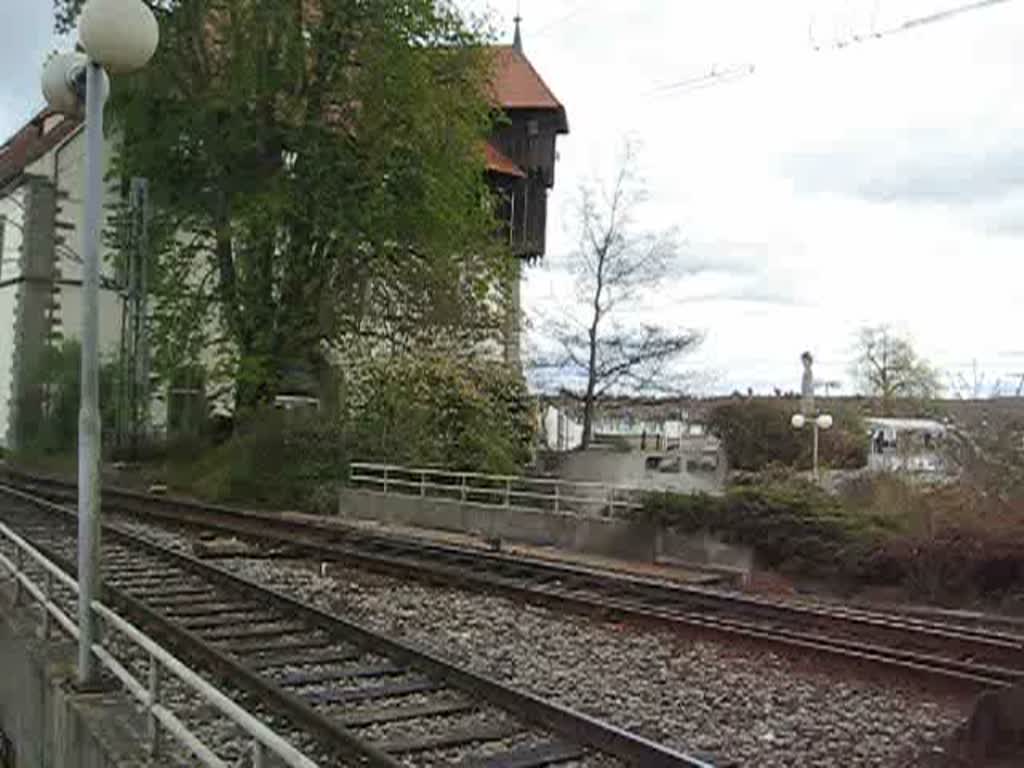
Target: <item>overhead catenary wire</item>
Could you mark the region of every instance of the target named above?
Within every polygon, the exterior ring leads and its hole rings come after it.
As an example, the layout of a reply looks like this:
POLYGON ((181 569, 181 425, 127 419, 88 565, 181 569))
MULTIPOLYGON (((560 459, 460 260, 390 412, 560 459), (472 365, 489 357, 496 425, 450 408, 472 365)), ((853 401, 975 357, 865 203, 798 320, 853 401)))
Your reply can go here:
POLYGON ((568 12, 544 24, 530 33, 531 37, 538 37, 547 33, 564 23, 576 17, 584 10, 597 4, 595 0, 580 0, 574 8, 568 12))
POLYGON ((756 67, 753 63, 721 69, 714 66, 706 73, 659 86, 649 93, 653 95, 668 93, 676 93, 701 89, 723 84, 744 78, 754 74, 756 67))
POLYGON ((881 39, 949 20, 966 14, 1000 5, 1008 4, 1014 0, 975 0, 977 1, 905 20, 899 24, 883 29, 876 29, 878 7, 876 3, 869 33, 863 34, 851 34, 842 37, 836 36, 835 42, 830 45, 825 46, 812 43, 813 48, 817 51, 827 48, 843 48, 853 44, 881 39))
MULTIPOLYGON (((825 45, 815 43, 813 37, 813 21, 808 27, 809 43, 814 51, 841 49, 856 43, 878 40, 956 18, 966 14, 997 6, 1008 4, 1014 0, 980 0, 933 13, 908 19, 895 26, 883 29, 876 28, 879 11, 879 1, 875 0, 868 34, 851 34, 837 39, 833 44, 825 45)), ((719 70, 714 65, 709 72, 657 86, 648 92, 648 96, 685 93, 728 84, 753 75, 759 68, 759 63, 752 62, 719 70)))

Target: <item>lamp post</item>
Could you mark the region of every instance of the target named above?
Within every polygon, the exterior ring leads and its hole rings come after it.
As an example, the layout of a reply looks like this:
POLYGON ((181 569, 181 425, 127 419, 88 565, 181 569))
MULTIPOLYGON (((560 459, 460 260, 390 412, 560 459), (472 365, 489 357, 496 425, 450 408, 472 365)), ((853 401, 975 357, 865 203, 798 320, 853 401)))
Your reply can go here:
POLYGON ((791 420, 791 424, 794 429, 801 430, 809 421, 813 426, 813 474, 815 481, 819 481, 819 431, 830 429, 833 424, 833 419, 831 415, 827 414, 820 414, 814 417, 807 418, 803 413, 796 413, 791 420))
POLYGON ((103 188, 103 108, 110 88, 107 73, 127 73, 144 67, 156 50, 159 27, 150 9, 139 0, 87 0, 79 19, 79 40, 85 53, 60 54, 50 59, 43 71, 42 90, 52 109, 79 118, 84 110, 86 133, 86 173, 85 210, 82 255, 81 401, 79 419, 78 480, 78 622, 79 626, 78 683, 85 688, 95 683, 92 649, 96 633, 91 606, 99 584, 101 428, 99 406, 99 243, 103 188))

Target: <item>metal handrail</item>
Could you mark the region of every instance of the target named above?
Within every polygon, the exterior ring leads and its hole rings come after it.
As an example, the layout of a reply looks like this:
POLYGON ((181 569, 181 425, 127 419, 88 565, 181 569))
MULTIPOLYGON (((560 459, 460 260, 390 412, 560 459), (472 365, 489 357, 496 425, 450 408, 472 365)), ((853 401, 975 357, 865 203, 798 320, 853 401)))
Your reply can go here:
POLYGON ((604 488, 614 487, 632 490, 640 490, 594 481, 568 480, 557 478, 536 478, 519 475, 510 475, 490 474, 470 471, 458 472, 436 468, 422 467, 412 467, 396 465, 361 462, 352 462, 349 466, 353 469, 384 470, 413 474, 445 476, 456 478, 477 478, 501 481, 519 481, 547 485, 571 484, 583 487, 604 488))
MULTIPOLYGON (((208 747, 169 709, 160 703, 159 693, 161 670, 167 670, 245 732, 252 740, 253 765, 264 765, 265 754, 269 752, 290 768, 319 768, 318 764, 304 755, 286 740, 201 677, 139 629, 99 601, 92 601, 91 608, 97 615, 147 654, 149 658, 149 673, 147 684, 142 683, 99 642, 92 645, 92 653, 124 686, 146 711, 148 722, 149 747, 151 754, 156 752, 160 735, 158 724, 165 729, 197 758, 202 765, 211 768, 228 768, 228 764, 220 758, 208 747)), ((44 608, 44 633, 48 632, 50 617, 70 636, 77 639, 79 634, 78 627, 50 597, 45 589, 38 586, 24 571, 22 567, 0 551, 0 564, 13 575, 18 590, 24 590, 44 608)), ((26 555, 44 570, 48 585, 54 580, 76 594, 79 590, 77 582, 6 525, 0 522, 0 534, 17 547, 19 561, 26 555)))
MULTIPOLYGON (((571 496, 563 494, 539 493, 514 489, 495 488, 475 486, 466 486, 432 483, 426 483, 388 478, 388 487, 393 486, 460 493, 464 491, 466 496, 492 494, 517 498, 544 500, 553 500, 557 498, 562 502, 598 505, 611 503, 610 497, 588 496, 571 496)), ((370 475, 352 475, 351 480, 355 482, 364 482, 370 484, 383 484, 383 478, 370 475)), ((616 498, 615 507, 641 508, 643 505, 616 498)))
POLYGON ((593 482, 505 475, 491 475, 475 472, 454 472, 440 469, 403 467, 395 465, 354 462, 350 464, 349 480, 354 484, 362 483, 382 487, 383 493, 396 492, 406 495, 433 496, 435 491, 458 497, 461 502, 488 503, 479 501, 479 497, 487 494, 498 498, 491 506, 525 509, 539 509, 540 505, 525 505, 514 500, 530 500, 552 503, 553 509, 544 510, 559 514, 580 514, 571 506, 609 507, 613 516, 616 510, 637 510, 643 507, 631 499, 642 493, 642 489, 593 482), (592 495, 576 495, 589 489, 600 491, 592 495), (471 481, 483 479, 495 485, 476 484, 471 481), (552 489, 549 493, 523 489, 533 486, 541 491, 552 489), (452 482, 432 482, 437 478, 446 478, 452 482), (564 487, 571 491, 570 496, 563 492, 564 487))

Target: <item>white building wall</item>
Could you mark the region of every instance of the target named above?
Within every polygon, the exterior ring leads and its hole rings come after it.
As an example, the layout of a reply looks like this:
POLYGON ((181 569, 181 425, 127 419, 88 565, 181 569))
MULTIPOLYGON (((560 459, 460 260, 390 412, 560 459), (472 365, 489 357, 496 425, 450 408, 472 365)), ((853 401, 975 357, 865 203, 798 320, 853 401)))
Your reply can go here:
MULTIPOLYGON (((58 307, 54 320, 54 329, 66 339, 79 339, 81 324, 81 288, 82 270, 81 257, 84 245, 84 209, 86 174, 85 151, 85 131, 80 129, 63 142, 26 169, 28 173, 49 177, 66 197, 59 201, 60 213, 58 219, 71 227, 57 231, 64 241, 64 246, 58 246, 56 263, 60 277, 58 307)), ((121 298, 113 291, 100 288, 100 355, 107 357, 116 355, 120 345, 122 304, 121 298)), ((120 201, 120 193, 105 182, 101 224, 101 232, 105 230, 110 215, 120 201)), ((100 251, 102 275, 109 278, 114 276, 113 258, 115 254, 101 236, 100 251)), ((109 167, 113 152, 113 143, 108 139, 104 146, 104 168, 109 167)))
MULTIPOLYGON (((110 291, 102 291, 100 295, 99 308, 100 312, 99 335, 101 362, 108 362, 116 358, 119 350, 120 342, 122 302, 119 296, 110 291)), ((82 290, 80 285, 59 285, 60 324, 59 329, 66 340, 80 340, 82 290)))
POLYGON ((24 214, 24 190, 19 187, 0 197, 0 217, 4 220, 2 240, 3 244, 2 261, 0 261, 0 283, 20 274, 20 255, 23 238, 22 230, 24 214))
POLYGON ((7 440, 12 392, 12 373, 14 358, 15 311, 18 284, 7 282, 20 275, 20 256, 23 237, 22 233, 24 197, 23 189, 17 188, 0 198, 0 216, 3 220, 3 249, 0 258, 0 444, 7 448, 7 440))
MULTIPOLYGON (((58 220, 71 226, 56 231, 65 244, 57 246, 58 291, 53 331, 68 339, 80 339, 81 317, 81 257, 84 239, 85 155, 85 133, 80 129, 24 169, 25 174, 49 178, 65 196, 57 202, 60 209, 58 220)), ((7 282, 20 277, 20 257, 25 194, 23 187, 17 187, 0 197, 0 216, 5 217, 2 260, 0 264, 0 443, 6 447, 11 406, 15 324, 19 284, 7 282)), ((116 355, 120 345, 122 301, 114 291, 100 289, 100 351, 107 359, 116 355)), ((107 218, 119 200, 119 190, 105 188, 102 228, 106 226, 107 218)), ((101 241, 101 274, 113 277, 112 251, 101 241)), ((110 140, 105 145, 104 167, 108 167, 113 152, 110 140)), ((52 116, 50 128, 60 119, 52 116)))
POLYGON ((557 451, 565 451, 577 448, 582 442, 582 425, 569 417, 567 413, 552 405, 547 405, 540 416, 541 422, 541 437, 547 449, 557 451))
POLYGON ((8 448, 8 430, 10 419, 10 409, 12 393, 12 377, 14 346, 15 313, 17 290, 16 285, 0 286, 0 445, 8 448))

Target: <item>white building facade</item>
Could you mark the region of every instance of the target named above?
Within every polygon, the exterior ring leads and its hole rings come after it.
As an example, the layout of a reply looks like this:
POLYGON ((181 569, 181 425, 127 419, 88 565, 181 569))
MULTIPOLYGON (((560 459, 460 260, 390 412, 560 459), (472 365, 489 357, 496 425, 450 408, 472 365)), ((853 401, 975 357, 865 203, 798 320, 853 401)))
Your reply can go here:
MULTIPOLYGON (((40 418, 45 397, 40 376, 46 348, 60 345, 62 340, 77 338, 81 322, 81 257, 83 241, 83 205, 85 178, 84 128, 79 122, 44 110, 0 147, 0 242, 3 256, 0 265, 0 443, 7 449, 19 448, 40 418)), ((111 251, 104 242, 101 246, 101 273, 107 280, 100 294, 100 352, 105 359, 116 357, 121 341, 123 298, 110 284, 113 271, 111 251)), ((120 193, 107 189, 103 210, 105 218, 120 199, 120 193)))

